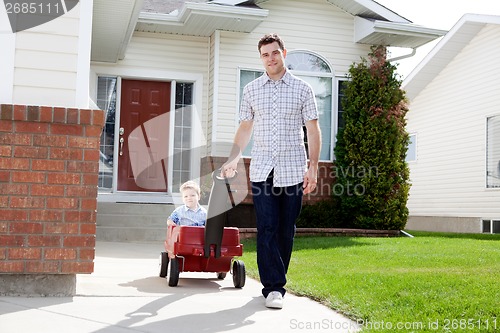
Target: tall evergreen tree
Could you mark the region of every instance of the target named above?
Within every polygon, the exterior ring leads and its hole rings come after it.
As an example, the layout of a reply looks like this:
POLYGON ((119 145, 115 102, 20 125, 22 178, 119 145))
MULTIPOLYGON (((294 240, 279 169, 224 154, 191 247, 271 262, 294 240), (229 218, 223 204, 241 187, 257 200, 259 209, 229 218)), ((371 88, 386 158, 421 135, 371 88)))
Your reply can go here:
POLYGON ((409 192, 409 170, 405 159, 409 138, 405 128, 406 123, 405 116, 408 110, 405 93, 401 88, 401 81, 395 71, 397 67, 386 60, 386 48, 382 46, 375 46, 367 59, 362 58, 360 63, 352 64, 349 70, 349 79, 344 94, 343 104, 345 126, 338 131, 337 142, 334 152, 336 156, 336 180, 333 187, 333 194, 340 207, 340 214, 344 224, 363 229, 394 230, 404 229, 408 218, 408 210, 406 206, 409 192))

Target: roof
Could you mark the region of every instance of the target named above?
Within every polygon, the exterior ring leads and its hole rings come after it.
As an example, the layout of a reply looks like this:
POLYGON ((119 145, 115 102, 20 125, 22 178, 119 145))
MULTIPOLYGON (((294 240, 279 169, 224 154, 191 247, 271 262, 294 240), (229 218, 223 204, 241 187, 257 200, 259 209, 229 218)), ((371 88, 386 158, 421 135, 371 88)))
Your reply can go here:
MULTIPOLYGON (((157 33, 180 34, 194 36, 210 36, 216 30, 243 32, 251 32, 268 17, 268 11, 258 6, 263 3, 271 0, 211 0, 207 1, 201 0, 186 1, 182 0, 94 0, 92 40, 92 50, 91 57, 92 61, 113 62, 124 58, 126 49, 134 31, 143 31, 157 33)), ((355 42, 372 45, 380 44, 384 45, 416 48, 444 35, 447 31, 427 28, 415 24, 373 0, 325 0, 355 17, 355 42)))
POLYGON ((207 37, 213 34, 214 30, 220 30, 240 32, 252 32, 268 15, 268 11, 257 7, 222 5, 210 2, 200 3, 186 2, 183 7, 168 14, 156 12, 156 13, 141 12, 136 26, 136 31, 175 34, 195 36, 203 36, 207 37))
MULTIPOLYGON (((146 12, 159 13, 163 13, 168 14, 176 10, 180 10, 184 5, 188 1, 182 0, 143 0, 143 5, 141 11, 146 12)), ((189 2, 194 3, 206 3, 208 0, 189 0, 189 2)))
POLYGON ((487 24, 500 24, 500 16, 472 14, 465 14, 452 28, 436 45, 405 79, 402 84, 402 87, 406 92, 407 97, 411 100, 417 96, 464 48, 487 24))

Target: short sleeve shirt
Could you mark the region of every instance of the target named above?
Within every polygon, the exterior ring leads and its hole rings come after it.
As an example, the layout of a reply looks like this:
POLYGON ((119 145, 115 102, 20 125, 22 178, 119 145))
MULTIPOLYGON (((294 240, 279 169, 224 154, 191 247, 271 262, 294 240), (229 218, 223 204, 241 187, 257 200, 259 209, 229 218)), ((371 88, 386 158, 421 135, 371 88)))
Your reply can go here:
POLYGON ((199 205, 197 209, 193 210, 184 205, 178 207, 173 211, 169 217, 169 219, 173 221, 176 225, 189 226, 205 226, 207 217, 207 212, 205 208, 199 205))
POLYGON ((302 181, 307 168, 306 153, 303 127, 308 120, 318 119, 318 113, 314 93, 310 85, 287 70, 285 74, 280 80, 274 81, 265 74, 246 85, 243 91, 240 113, 240 121, 253 121, 253 140, 252 157, 250 165, 250 181, 255 182, 264 182, 274 168, 273 187, 284 187, 298 184, 302 181))

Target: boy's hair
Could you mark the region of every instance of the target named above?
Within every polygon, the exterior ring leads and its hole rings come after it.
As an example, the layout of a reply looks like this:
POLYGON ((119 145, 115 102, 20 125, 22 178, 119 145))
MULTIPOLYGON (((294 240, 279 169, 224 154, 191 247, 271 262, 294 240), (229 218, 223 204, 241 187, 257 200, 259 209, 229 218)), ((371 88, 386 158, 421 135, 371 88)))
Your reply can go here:
POLYGON ((201 191, 199 186, 196 182, 192 181, 188 181, 184 183, 180 186, 180 190, 181 194, 184 190, 188 189, 192 189, 196 191, 199 197, 201 191))
POLYGON ((264 45, 270 44, 274 42, 277 42, 279 46, 280 49, 283 50, 285 49, 285 46, 283 41, 279 35, 275 33, 265 34, 259 41, 258 44, 258 50, 260 54, 261 47, 264 45))

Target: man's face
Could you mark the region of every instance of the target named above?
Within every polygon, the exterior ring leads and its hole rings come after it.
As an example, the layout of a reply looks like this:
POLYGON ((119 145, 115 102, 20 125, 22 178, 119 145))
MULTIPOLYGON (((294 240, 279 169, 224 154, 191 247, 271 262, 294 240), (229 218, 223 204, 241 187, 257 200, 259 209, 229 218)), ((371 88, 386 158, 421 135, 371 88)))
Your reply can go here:
POLYGON ((264 66, 269 76, 272 76, 280 73, 284 70, 284 66, 286 54, 286 50, 281 50, 277 42, 274 42, 270 44, 262 45, 260 51, 260 56, 264 66))

